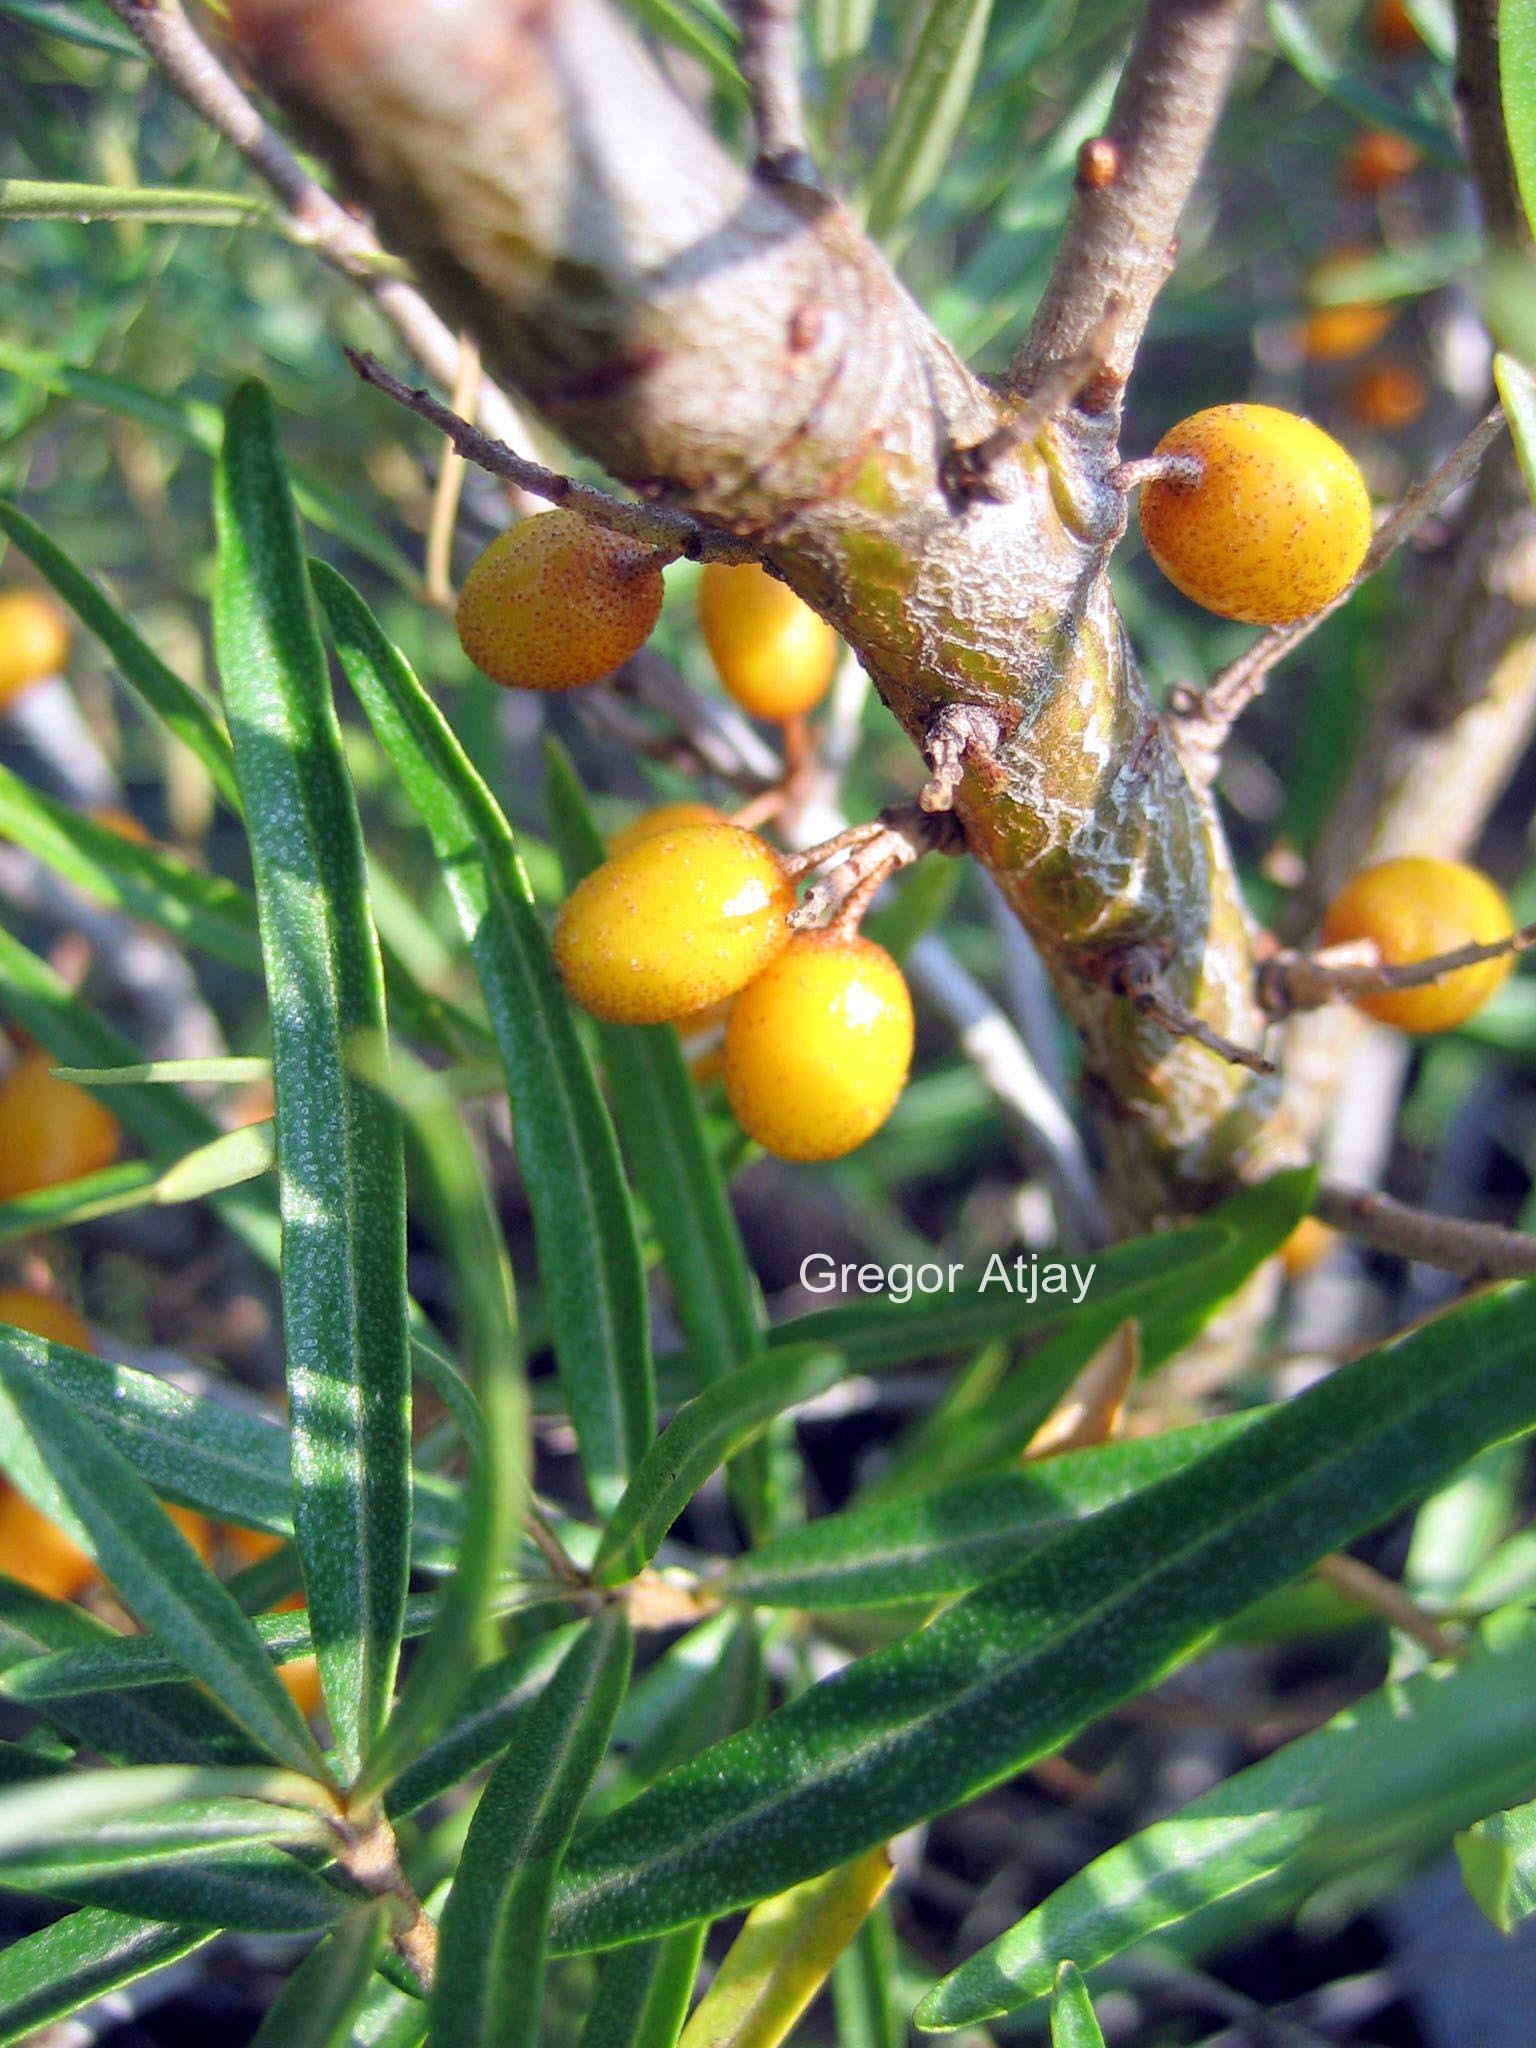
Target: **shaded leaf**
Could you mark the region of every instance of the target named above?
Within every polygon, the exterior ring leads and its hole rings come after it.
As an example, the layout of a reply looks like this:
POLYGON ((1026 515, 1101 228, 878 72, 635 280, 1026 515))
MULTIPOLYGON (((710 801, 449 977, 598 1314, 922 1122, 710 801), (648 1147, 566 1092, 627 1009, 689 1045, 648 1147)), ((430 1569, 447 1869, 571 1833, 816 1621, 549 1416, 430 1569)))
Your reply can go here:
POLYGON ((85 1908, 10 1943, 0 1954, 0 2045, 21 2041, 47 2025, 187 1955, 213 1938, 211 1931, 168 1925, 98 1908, 85 1908))
POLYGON ((327 1934, 282 1987, 252 2041, 251 2048, 345 2048, 354 2022, 370 1989, 376 1960, 383 1946, 387 1927, 387 1908, 381 1901, 351 1914, 327 1934))
POLYGON ((1092 2002, 1080 1971, 1073 1962, 1063 1961, 1057 1969, 1052 1997, 1051 2014, 1051 2048, 1105 2048, 1104 2038, 1093 2009, 1092 2002))

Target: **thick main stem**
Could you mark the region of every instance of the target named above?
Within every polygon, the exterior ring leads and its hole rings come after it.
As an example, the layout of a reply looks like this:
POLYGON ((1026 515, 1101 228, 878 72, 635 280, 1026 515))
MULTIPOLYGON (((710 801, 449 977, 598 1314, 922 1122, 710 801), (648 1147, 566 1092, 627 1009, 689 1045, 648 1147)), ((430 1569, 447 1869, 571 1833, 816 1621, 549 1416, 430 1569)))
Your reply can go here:
MULTIPOLYGON (((842 211, 751 181, 699 125, 603 0, 234 0, 233 22, 247 52, 414 261, 432 294, 565 435, 642 492, 748 538, 843 633, 918 746, 946 707, 986 712, 998 740, 968 750, 954 804, 966 837, 1038 944, 1085 1043, 1123 1211, 1141 1217, 1199 1202, 1270 1157, 1274 1089, 1142 1014, 1119 991, 1121 962, 1156 963, 1170 1002, 1223 1040, 1258 1043, 1250 934, 1216 816, 1151 708, 1111 599, 1104 566, 1125 522, 1111 419, 1069 407, 988 469, 983 490, 954 495, 955 456, 1005 429, 1010 407, 960 364, 842 211)), ((1207 0, 1157 12, 1221 23, 1229 62, 1243 9, 1207 0)))

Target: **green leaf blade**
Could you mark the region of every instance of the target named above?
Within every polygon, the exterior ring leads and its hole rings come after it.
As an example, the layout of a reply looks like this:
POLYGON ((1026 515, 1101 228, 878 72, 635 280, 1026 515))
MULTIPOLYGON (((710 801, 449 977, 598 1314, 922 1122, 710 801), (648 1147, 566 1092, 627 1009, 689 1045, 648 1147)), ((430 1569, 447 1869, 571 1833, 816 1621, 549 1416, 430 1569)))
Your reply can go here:
POLYGON ((357 1074, 352 1046, 384 1042, 383 966, 368 907, 362 840, 270 400, 260 386, 245 385, 231 399, 214 495, 220 546, 214 605, 215 645, 250 838, 271 1014, 283 1230, 282 1271, 298 1542, 324 1692, 344 1777, 355 1777, 387 1717, 396 1673, 408 1571, 410 1515, 410 1383, 408 1362, 403 1145, 398 1112, 357 1074))

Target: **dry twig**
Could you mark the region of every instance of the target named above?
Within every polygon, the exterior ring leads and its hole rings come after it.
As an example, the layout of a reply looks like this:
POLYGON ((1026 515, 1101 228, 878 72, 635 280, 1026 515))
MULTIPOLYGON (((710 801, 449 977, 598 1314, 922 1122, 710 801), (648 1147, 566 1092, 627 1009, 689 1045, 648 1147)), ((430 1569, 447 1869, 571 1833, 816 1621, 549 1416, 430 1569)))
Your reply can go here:
POLYGON ((1536 1238, 1500 1226, 1433 1214, 1367 1189, 1326 1182, 1320 1186, 1312 1208, 1317 1218, 1377 1249, 1407 1260, 1419 1261, 1469 1279, 1490 1281, 1536 1274, 1536 1238))
POLYGON ((755 167, 759 176, 821 196, 825 189, 808 145, 800 84, 798 0, 738 0, 737 12, 743 34, 738 63, 750 95, 757 148, 755 167))
POLYGON ((1494 942, 1471 944, 1398 966, 1382 964, 1371 941, 1358 941, 1310 954, 1284 951, 1262 964, 1257 979, 1257 992, 1262 1007, 1272 1016, 1281 1017, 1333 1003, 1432 985, 1461 970, 1536 948, 1536 925, 1530 925, 1494 942))

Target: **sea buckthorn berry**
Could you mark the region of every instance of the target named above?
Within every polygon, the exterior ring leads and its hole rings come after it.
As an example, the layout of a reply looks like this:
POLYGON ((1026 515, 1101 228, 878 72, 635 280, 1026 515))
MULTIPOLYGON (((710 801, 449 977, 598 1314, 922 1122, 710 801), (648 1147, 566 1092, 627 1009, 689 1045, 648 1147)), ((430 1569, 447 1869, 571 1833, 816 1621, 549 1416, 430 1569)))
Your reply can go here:
POLYGON ((1369 129, 1357 134, 1344 160, 1342 182, 1347 190, 1361 197, 1377 197, 1411 174, 1420 162, 1420 151, 1404 137, 1387 130, 1369 129))
POLYGON ((0 1572, 51 1599, 73 1600, 98 1578, 96 1565, 86 1551, 15 1489, 0 1482, 0 1572))
MULTIPOLYGON (((312 1655, 292 1660, 277 1667, 278 1676, 306 1718, 312 1718, 321 1703, 323 1696, 316 1658, 312 1655)), ((275 1534, 228 1525, 221 1531, 239 1568, 260 1562, 278 1548, 283 1540, 275 1534)), ((306 1605, 304 1592, 297 1590, 278 1602, 271 1611, 282 1613, 302 1611, 306 1605)))
POLYGON ((1281 1246, 1279 1256, 1287 1277, 1293 1281, 1301 1278, 1318 1266, 1338 1242, 1338 1232, 1314 1217, 1306 1216, 1292 1231, 1281 1246))
POLYGON ((834 630, 786 585, 755 564, 707 563, 700 577, 699 616, 706 643, 727 695, 752 716, 780 722, 805 714, 820 702, 830 685, 838 660, 839 642, 834 630))
POLYGON ((900 969, 888 953, 870 940, 818 930, 798 934, 736 998, 725 1035, 725 1085, 728 1102, 741 1127, 770 1153, 789 1161, 829 1160, 851 1152, 882 1126, 901 1094, 911 1063, 914 1027, 910 996, 900 969))
POLYGON ((34 683, 62 672, 68 661, 71 635, 63 613, 52 600, 35 591, 19 588, 0 593, 0 708, 5 708, 34 683))
POLYGON ((37 1334, 51 1341, 82 1351, 93 1351, 94 1347, 85 1323, 69 1305, 56 1297, 30 1288, 17 1286, 0 1288, 0 1322, 37 1334))
POLYGON ((685 827, 653 835, 611 857, 582 880, 561 910, 553 934, 556 961, 571 997, 592 1013, 612 1023, 649 1023, 685 1019, 734 993, 759 972, 788 940, 787 916, 794 906, 794 890, 778 855, 760 838, 734 826, 722 824, 685 827))
POLYGON ((724 824, 728 822, 724 814, 714 807, 701 802, 685 800, 662 805, 641 814, 610 838, 607 849, 610 855, 619 853, 649 837, 684 827, 724 824))
MULTIPOLYGON (((1318 363, 1343 362, 1367 353, 1387 334, 1397 314, 1392 304, 1351 301, 1339 303, 1315 303, 1304 317, 1300 341, 1307 358, 1318 363)), ((1310 270, 1307 283, 1308 298, 1324 298, 1329 280, 1371 253, 1363 247, 1343 247, 1310 270)))
MULTIPOLYGON (((1402 857, 1361 870, 1333 901, 1324 918, 1320 936, 1325 947, 1361 940, 1373 941, 1386 966, 1403 966, 1472 944, 1488 944, 1509 936, 1515 928, 1510 907, 1498 888, 1480 871, 1461 863, 1424 857, 1402 857)), ((1477 1012, 1513 970, 1512 954, 1458 970, 1436 983, 1357 998, 1357 1006, 1379 1021, 1414 1034, 1432 1034, 1453 1028, 1477 1012)))
POLYGON ((88 814, 92 821, 110 830, 125 841, 142 846, 153 846, 155 842, 152 833, 130 812, 115 805, 92 806, 88 814))
POLYGON ((1369 25, 1371 38, 1378 50, 1385 55, 1401 55, 1420 47, 1422 40, 1415 24, 1402 0, 1376 0, 1371 12, 1369 25))
POLYGON ((1400 431, 1414 424, 1423 415, 1429 396, 1426 380, 1410 364, 1384 362, 1363 367, 1352 380, 1344 394, 1346 409, 1363 425, 1382 431, 1400 431))
POLYGON ((17 1062, 0 1086, 0 1200, 10 1200, 27 1193, 62 1183, 108 1166, 117 1155, 121 1135, 115 1117, 86 1090, 52 1075, 47 1054, 29 1053, 17 1062))
POLYGON ((1199 481, 1157 480, 1143 487, 1139 503, 1140 524, 1148 549, 1165 575, 1188 597, 1221 616, 1250 623, 1273 624, 1300 618, 1330 602, 1347 588, 1365 556, 1371 537, 1371 503, 1358 467, 1340 445, 1311 422, 1268 406, 1235 403, 1198 412, 1165 434, 1156 454, 1194 457, 1203 465, 1199 481))
POLYGON ((656 623, 663 599, 663 578, 655 551, 562 508, 533 516, 503 533, 484 550, 467 575, 457 601, 456 626, 463 651, 482 673, 503 686, 556 692, 589 683, 613 672, 645 643, 656 623))

